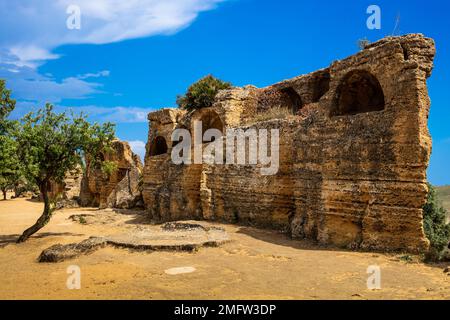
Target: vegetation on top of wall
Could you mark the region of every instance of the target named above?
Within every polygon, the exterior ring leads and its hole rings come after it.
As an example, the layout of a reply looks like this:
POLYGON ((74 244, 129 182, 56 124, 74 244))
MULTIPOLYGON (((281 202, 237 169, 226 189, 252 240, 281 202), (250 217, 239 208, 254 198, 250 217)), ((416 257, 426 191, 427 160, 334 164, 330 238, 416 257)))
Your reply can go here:
POLYGON ((184 95, 178 96, 177 103, 179 107, 186 110, 191 111, 203 108, 211 107, 213 105, 215 98, 217 94, 220 90, 228 89, 232 87, 231 83, 220 80, 211 75, 208 75, 195 83, 189 87, 187 91, 184 95))
POLYGON ((365 37, 366 38, 359 39, 357 42, 357 44, 360 50, 364 50, 365 48, 371 44, 370 40, 369 40, 365 37))
POLYGON ((436 261, 441 259, 444 251, 448 245, 450 240, 450 224, 446 224, 446 218, 447 212, 439 203, 436 190, 433 186, 429 184, 429 191, 427 201, 423 208, 424 227, 425 233, 430 242, 430 249, 427 255, 427 259, 436 261))

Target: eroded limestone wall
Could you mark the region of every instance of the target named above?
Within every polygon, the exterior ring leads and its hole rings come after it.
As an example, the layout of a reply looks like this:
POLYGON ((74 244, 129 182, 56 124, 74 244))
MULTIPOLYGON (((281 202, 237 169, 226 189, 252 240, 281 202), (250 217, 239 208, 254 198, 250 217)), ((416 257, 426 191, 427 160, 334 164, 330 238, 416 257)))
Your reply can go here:
POLYGON ((95 167, 88 162, 88 169, 83 178, 80 195, 80 201, 83 206, 90 206, 104 208, 108 207, 123 208, 131 208, 137 205, 141 197, 139 182, 143 167, 141 161, 138 156, 133 153, 128 143, 123 141, 115 140, 112 144, 112 150, 104 154, 102 160, 111 162, 115 164, 116 168, 109 174, 104 173, 100 167, 95 167))
MULTIPOLYGON (((212 109, 221 120, 224 128, 237 128, 262 111, 275 107, 289 107, 294 115, 282 120, 271 120, 252 124, 252 128, 280 129, 280 169, 275 176, 262 176, 258 166, 206 165, 176 166, 170 162, 170 146, 164 155, 146 157, 144 176, 144 201, 152 216, 162 221, 184 218, 201 218, 250 223, 289 231, 294 237, 315 239, 321 243, 354 248, 419 251, 425 250, 429 244, 423 232, 422 209, 427 193, 426 174, 431 148, 431 140, 427 125, 430 103, 425 79, 431 75, 435 50, 433 41, 420 35, 385 38, 355 55, 343 60, 334 62, 330 67, 307 75, 284 81, 267 88, 257 89, 253 87, 237 88, 221 93, 212 109)), ((161 122, 161 115, 150 114, 151 125, 150 146, 155 137, 155 132, 169 132, 168 128, 184 127, 192 130, 192 119, 199 119, 209 110, 202 110, 192 114, 183 114, 161 122)))

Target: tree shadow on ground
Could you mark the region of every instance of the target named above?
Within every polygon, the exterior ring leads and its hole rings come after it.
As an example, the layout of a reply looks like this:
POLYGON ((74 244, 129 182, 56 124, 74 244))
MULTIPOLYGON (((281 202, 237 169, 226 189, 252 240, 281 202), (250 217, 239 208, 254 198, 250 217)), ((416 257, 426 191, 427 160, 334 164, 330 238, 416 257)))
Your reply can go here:
MULTIPOLYGON (((40 239, 48 237, 68 237, 83 236, 83 234, 79 234, 68 232, 62 232, 58 233, 52 232, 46 232, 42 233, 38 233, 32 236, 31 236, 29 240, 34 239, 40 239)), ((0 248, 2 248, 8 245, 9 244, 14 244, 21 235, 22 234, 12 234, 10 235, 0 235, 0 248)))
POLYGON ((316 241, 304 239, 294 239, 287 234, 287 233, 265 228, 260 228, 249 226, 243 225, 239 225, 239 229, 237 233, 246 235, 261 241, 272 243, 272 244, 284 246, 302 250, 318 250, 325 251, 348 252, 352 252, 351 250, 347 250, 337 247, 320 245, 316 241))
POLYGON ((441 269, 447 267, 449 262, 442 261, 440 262, 424 261, 420 255, 416 255, 404 252, 388 252, 377 250, 366 250, 358 249, 354 250, 330 245, 322 245, 313 240, 301 239, 293 239, 288 234, 269 229, 263 229, 249 226, 241 225, 237 233, 243 234, 259 240, 277 245, 285 246, 301 250, 307 250, 326 251, 339 253, 355 253, 379 255, 383 255, 393 262, 404 262, 405 264, 412 263, 420 263, 430 267, 441 269), (411 261, 408 260, 412 257, 411 261))
MULTIPOLYGON (((33 199, 34 198, 26 198, 25 200, 29 202, 36 203, 40 203, 44 204, 44 202, 37 198, 33 199)), ((16 198, 19 199, 21 198, 16 198)))
POLYGON ((143 210, 121 209, 113 209, 114 212, 119 214, 124 215, 130 216, 131 219, 125 222, 125 224, 140 225, 154 225, 156 224, 149 216, 147 212, 143 210))

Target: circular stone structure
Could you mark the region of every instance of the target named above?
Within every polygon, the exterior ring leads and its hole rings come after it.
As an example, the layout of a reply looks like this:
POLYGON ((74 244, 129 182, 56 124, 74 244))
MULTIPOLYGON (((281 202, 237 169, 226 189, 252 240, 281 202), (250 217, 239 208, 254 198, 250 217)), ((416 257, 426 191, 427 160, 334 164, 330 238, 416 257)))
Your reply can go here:
POLYGON ((125 232, 102 237, 92 237, 79 243, 73 243, 65 245, 59 244, 54 245, 44 250, 39 257, 39 262, 59 262, 74 258, 84 254, 89 254, 108 245, 120 248, 126 248, 134 250, 151 251, 183 251, 194 252, 198 250, 202 247, 216 247, 230 241, 230 239, 226 231, 221 228, 193 223, 175 222, 171 222, 160 226, 141 226, 138 228, 127 229, 125 232))

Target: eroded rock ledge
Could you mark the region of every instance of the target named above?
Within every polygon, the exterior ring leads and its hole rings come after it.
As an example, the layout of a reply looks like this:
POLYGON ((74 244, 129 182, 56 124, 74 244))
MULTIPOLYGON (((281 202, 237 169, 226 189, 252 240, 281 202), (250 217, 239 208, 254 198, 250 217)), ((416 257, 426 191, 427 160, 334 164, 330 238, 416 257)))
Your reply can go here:
POLYGON ((78 257, 82 255, 90 254, 101 248, 108 246, 144 251, 179 251, 194 252, 198 250, 202 247, 217 247, 231 240, 224 229, 216 227, 207 227, 199 224, 187 223, 170 223, 161 226, 160 228, 154 227, 142 228, 141 230, 103 237, 92 237, 79 243, 74 243, 65 245, 59 244, 54 245, 44 250, 38 258, 38 262, 60 262, 78 257))

